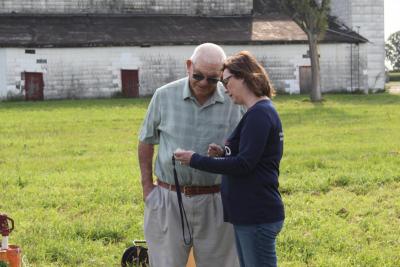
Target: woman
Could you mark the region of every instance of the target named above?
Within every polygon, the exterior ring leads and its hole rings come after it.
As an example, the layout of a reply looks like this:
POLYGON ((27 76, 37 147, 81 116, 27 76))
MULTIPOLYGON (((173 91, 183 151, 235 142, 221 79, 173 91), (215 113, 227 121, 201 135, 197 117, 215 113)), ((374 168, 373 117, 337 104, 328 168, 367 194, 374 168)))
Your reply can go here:
POLYGON ((281 121, 270 99, 274 95, 274 90, 264 69, 248 51, 242 51, 226 60, 224 64, 222 82, 232 100, 237 104, 244 105, 248 110, 225 143, 225 150, 212 143, 209 148, 209 155, 214 157, 202 156, 192 151, 178 150, 174 153, 176 160, 193 168, 205 171, 224 174, 222 179, 221 190, 225 221, 232 223, 235 231, 236 245, 241 266, 277 266, 275 243, 276 237, 282 228, 284 219, 284 207, 278 187, 279 166, 283 151, 283 135, 281 121))

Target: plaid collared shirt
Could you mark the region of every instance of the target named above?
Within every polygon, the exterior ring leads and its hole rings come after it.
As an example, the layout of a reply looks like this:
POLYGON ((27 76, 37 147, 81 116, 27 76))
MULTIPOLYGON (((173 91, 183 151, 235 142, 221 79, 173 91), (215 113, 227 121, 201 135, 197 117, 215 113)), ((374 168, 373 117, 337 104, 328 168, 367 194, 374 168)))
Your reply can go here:
MULTIPOLYGON (((209 143, 215 143, 223 146, 226 139, 240 121, 243 111, 239 106, 234 104, 224 92, 224 88, 219 83, 216 91, 208 101, 201 106, 193 96, 189 88, 188 78, 184 78, 168 84, 157 89, 150 102, 140 133, 139 140, 144 143, 159 145, 157 158, 155 164, 155 175, 161 180, 170 184, 174 184, 173 169, 171 158, 174 151, 178 148, 188 150, 192 150, 206 156, 209 143)), ((179 181, 181 185, 200 185, 204 186, 217 184, 221 184, 221 176, 214 174, 201 171, 186 166, 176 165, 179 181)))

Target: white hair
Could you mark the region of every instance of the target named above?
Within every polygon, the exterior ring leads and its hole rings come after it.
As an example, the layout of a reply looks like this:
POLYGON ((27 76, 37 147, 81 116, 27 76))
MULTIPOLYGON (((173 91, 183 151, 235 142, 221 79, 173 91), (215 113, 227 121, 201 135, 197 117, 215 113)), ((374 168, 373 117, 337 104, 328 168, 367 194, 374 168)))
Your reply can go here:
POLYGON ((195 48, 194 52, 190 58, 190 60, 194 63, 199 59, 200 59, 205 62, 211 64, 220 64, 222 65, 226 58, 226 55, 224 51, 220 46, 213 43, 203 43, 195 48))

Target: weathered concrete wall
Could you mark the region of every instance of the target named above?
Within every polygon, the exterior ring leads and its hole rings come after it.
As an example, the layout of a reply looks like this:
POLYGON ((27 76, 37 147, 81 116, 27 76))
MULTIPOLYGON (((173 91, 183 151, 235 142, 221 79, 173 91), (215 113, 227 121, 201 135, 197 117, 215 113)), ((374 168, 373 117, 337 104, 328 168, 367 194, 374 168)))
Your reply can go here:
POLYGON ((320 66, 322 75, 321 76, 321 84, 323 91, 345 91, 349 92, 358 90, 365 87, 368 82, 368 77, 363 72, 366 65, 366 55, 363 49, 365 49, 366 45, 362 43, 360 46, 348 44, 333 44, 329 45, 320 45, 320 66))
POLYGON ((166 51, 149 51, 141 56, 140 81, 142 92, 141 90, 141 94, 146 95, 152 94, 155 89, 167 83, 186 76, 186 71, 185 60, 191 56, 193 48, 189 47, 183 47, 181 48, 176 48, 175 52, 174 49, 166 49, 166 51), (178 50, 183 51, 179 54, 178 50))
MULTIPOLYGON (((277 90, 292 94, 296 94, 300 92, 300 86, 299 68, 302 66, 310 66, 310 59, 306 57, 308 49, 308 45, 276 45, 274 46, 251 46, 244 48, 254 53, 266 68, 277 90)), ((321 75, 321 87, 323 92, 338 91, 351 91, 356 89, 356 83, 358 80, 360 84, 367 82, 367 77, 360 72, 355 71, 350 69, 351 63, 355 66, 356 64, 350 60, 352 54, 354 62, 358 56, 351 52, 351 45, 347 44, 323 44, 319 46, 321 75)), ((365 58, 359 57, 360 65, 365 62, 365 58)))
POLYGON ((276 89, 280 92, 295 94, 300 92, 299 83, 299 76, 298 67, 301 66, 309 65, 309 59, 302 58, 302 54, 306 54, 308 47, 307 45, 277 45, 263 46, 257 45, 259 46, 233 47, 226 47, 227 54, 233 54, 242 50, 247 50, 254 54, 259 61, 266 69, 276 89))
POLYGON ((368 75, 368 83, 366 83, 360 88, 365 90, 369 89, 376 90, 383 89, 385 82, 385 69, 384 65, 385 55, 384 24, 384 0, 379 0, 375 1, 369 0, 334 0, 332 3, 332 13, 337 16, 355 31, 359 33, 370 41, 368 44, 360 50, 362 54, 361 57, 366 58, 366 61, 361 64, 362 67, 360 71, 365 75, 368 75))
POLYGON ((165 83, 185 76, 184 59, 190 57, 192 48, 186 50, 179 48, 155 48, 123 47, 121 48, 75 48, 53 49, 36 49, 34 54, 26 54, 24 49, 7 49, 8 56, 7 65, 7 91, 5 95, 17 97, 23 96, 24 82, 21 76, 22 72, 43 72, 44 84, 44 99, 73 98, 108 97, 121 93, 121 69, 135 69, 139 70, 140 95, 149 95, 158 87, 165 83))
MULTIPOLYGON (((185 60, 191 56, 194 46, 167 46, 145 48, 135 47, 88 48, 50 48, 36 49, 34 54, 26 54, 24 49, 8 48, 0 49, 0 60, 2 54, 6 53, 6 73, 5 90, 1 91, 0 98, 15 97, 24 97, 24 82, 22 72, 43 72, 44 84, 44 99, 72 98, 109 97, 121 93, 121 69, 137 69, 139 73, 139 92, 141 96, 150 95, 159 87, 166 83, 186 76, 185 60)), ((309 58, 302 56, 307 54, 308 45, 233 46, 223 46, 228 56, 243 50, 247 50, 254 54, 266 68, 274 84, 278 91, 295 94, 300 92, 299 83, 299 66, 310 66, 309 58)), ((347 44, 330 44, 320 46, 321 78, 323 92, 334 91, 348 91, 355 90, 358 83, 362 84, 367 82, 367 76, 360 71, 351 68, 351 46, 347 44)), ((360 70, 365 59, 360 56, 360 70)), ((353 47, 353 61, 356 56, 353 47)), ((364 50, 359 53, 365 55, 364 50)))
POLYGON ((352 8, 351 1, 347 0, 331 0, 331 13, 332 15, 337 17, 343 22, 350 28, 352 28, 352 19, 351 21, 352 8))
POLYGON ((94 48, 93 50, 83 49, 36 49, 34 54, 26 54, 24 49, 8 49, 8 58, 7 85, 8 95, 20 96, 24 96, 24 81, 21 73, 28 72, 38 72, 43 73, 44 85, 44 99, 67 98, 79 98, 97 96, 110 96, 114 86, 112 82, 111 72, 108 69, 108 59, 104 60, 104 54, 102 55, 94 48))
POLYGON ((359 0, 357 1, 352 1, 353 19, 353 25, 360 25, 359 31, 361 35, 365 36, 369 41, 366 51, 365 51, 368 57, 368 60, 366 72, 368 73, 368 89, 383 89, 385 82, 385 69, 384 65, 385 55, 384 22, 384 0, 373 1, 359 0))
POLYGON ((113 14, 172 14, 195 15, 222 15, 245 14, 250 14, 253 6, 252 0, 195 0, 191 1, 179 0, 89 0, 55 0, 51 1, 45 0, 2 0, 0 3, 0 13, 9 13, 13 12, 20 13, 68 14, 94 13, 113 14))
POLYGON ((5 98, 6 96, 7 91, 6 84, 6 50, 0 48, 0 99, 5 98))

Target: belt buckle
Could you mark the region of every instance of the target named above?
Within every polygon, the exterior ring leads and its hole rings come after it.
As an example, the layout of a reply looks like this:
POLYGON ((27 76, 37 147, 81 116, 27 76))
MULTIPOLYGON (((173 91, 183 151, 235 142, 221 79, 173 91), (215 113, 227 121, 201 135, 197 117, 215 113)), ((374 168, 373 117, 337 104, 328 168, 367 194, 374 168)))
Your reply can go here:
POLYGON ((190 193, 190 187, 188 186, 183 186, 183 193, 186 197, 190 197, 193 195, 191 194, 190 193))

